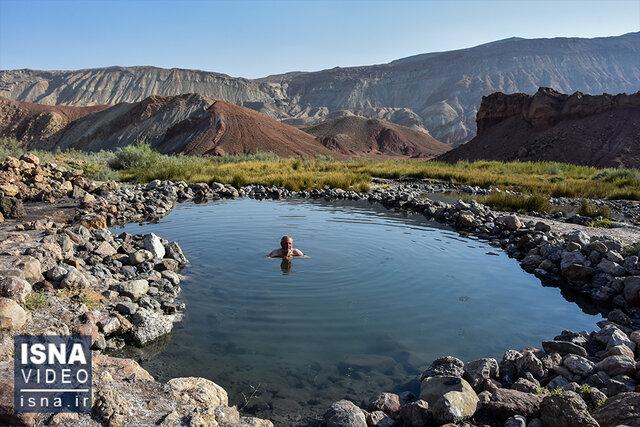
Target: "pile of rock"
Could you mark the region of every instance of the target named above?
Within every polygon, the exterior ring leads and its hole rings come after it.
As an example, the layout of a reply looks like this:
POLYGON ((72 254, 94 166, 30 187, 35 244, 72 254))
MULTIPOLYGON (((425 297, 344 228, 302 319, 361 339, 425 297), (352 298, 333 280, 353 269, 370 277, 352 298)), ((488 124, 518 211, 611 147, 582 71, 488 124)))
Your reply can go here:
POLYGON ((114 237, 107 229, 89 229, 82 225, 76 225, 58 229, 47 230, 43 237, 21 244, 25 248, 22 254, 15 257, 2 258, 5 269, 0 271, 0 296, 8 311, 0 311, 0 319, 5 319, 6 327, 19 328, 24 324, 24 316, 7 298, 23 304, 33 290, 38 291, 53 298, 58 294, 73 295, 78 302, 86 302, 80 311, 67 313, 76 315, 76 319, 65 319, 65 324, 71 326, 75 331, 92 335, 95 349, 118 348, 128 342, 144 345, 171 331, 174 322, 179 319, 179 312, 184 308, 182 303, 176 302, 180 280, 178 272, 187 262, 178 243, 165 241, 153 234, 134 236, 124 233, 114 237))
POLYGON ((600 331, 587 334, 566 331, 552 340, 543 342, 542 349, 528 348, 521 351, 507 350, 500 362, 492 358, 478 359, 467 363, 450 356, 435 360, 421 376, 421 390, 418 400, 408 392, 401 396, 391 393, 381 393, 361 408, 346 400, 335 402, 324 415, 325 422, 331 427, 360 426, 400 426, 417 427, 466 422, 476 425, 537 426, 541 427, 562 426, 600 426, 637 425, 640 413, 640 330, 632 331, 611 322, 602 322, 600 331))
POLYGON ((241 426, 273 426, 270 421, 241 416, 235 407, 229 406, 226 390, 205 378, 176 378, 163 385, 133 361, 106 356, 101 351, 121 348, 126 344, 144 346, 169 333, 185 307, 176 298, 180 291, 180 270, 188 263, 179 245, 152 234, 140 235, 120 234, 116 236, 105 228, 110 224, 138 218, 157 218, 169 212, 178 198, 191 199, 199 195, 185 184, 134 186, 116 183, 100 183, 83 179, 80 173, 49 164, 42 166, 36 156, 26 155, 19 159, 7 158, 0 172, 2 210, 11 218, 24 216, 24 202, 37 201, 55 202, 75 198, 82 208, 73 224, 58 223, 47 219, 38 219, 29 223, 18 223, 16 227, 27 232, 9 232, 0 243, 0 378, 12 377, 13 344, 11 336, 18 333, 68 335, 73 333, 92 336, 94 377, 93 410, 92 414, 13 414, 13 384, 3 381, 0 385, 0 422, 21 425, 94 425, 97 421, 104 425, 117 426, 130 425, 133 419, 137 425, 217 425, 222 427, 241 426))
POLYGON ((71 197, 78 200, 89 202, 95 198, 91 193, 101 192, 104 183, 88 180, 82 176, 82 171, 70 169, 51 163, 42 164, 37 156, 27 153, 18 159, 8 156, 0 166, 0 214, 7 218, 21 218, 25 216, 24 202, 31 201, 38 201, 53 202, 65 197, 71 197))

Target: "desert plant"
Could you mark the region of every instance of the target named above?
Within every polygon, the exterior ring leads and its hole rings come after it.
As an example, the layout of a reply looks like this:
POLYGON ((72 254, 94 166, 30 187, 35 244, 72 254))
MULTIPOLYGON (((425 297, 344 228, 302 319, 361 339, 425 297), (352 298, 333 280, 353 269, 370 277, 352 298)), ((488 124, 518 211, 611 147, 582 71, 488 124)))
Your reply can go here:
POLYGON ((13 138, 0 138, 0 161, 4 160, 8 156, 18 157, 25 152, 26 149, 25 144, 13 138))
POLYGON ((33 292, 26 296, 24 305, 27 309, 31 311, 36 311, 48 307, 50 303, 47 296, 44 292, 33 292))
POLYGON ((580 206, 577 211, 578 214, 584 216, 592 218, 596 218, 600 217, 604 219, 611 219, 612 213, 610 209, 606 206, 596 206, 593 204, 583 200, 580 206))
POLYGON ((501 192, 495 192, 485 196, 478 198, 479 202, 497 209, 511 211, 522 211, 529 212, 533 211, 542 212, 547 212, 550 208, 548 198, 544 196, 535 194, 533 195, 524 195, 501 192))
POLYGON ((158 164, 162 157, 162 155, 151 148, 151 146, 143 141, 139 141, 134 144, 124 147, 115 153, 114 157, 109 161, 109 165, 112 169, 119 170, 151 167, 158 164))

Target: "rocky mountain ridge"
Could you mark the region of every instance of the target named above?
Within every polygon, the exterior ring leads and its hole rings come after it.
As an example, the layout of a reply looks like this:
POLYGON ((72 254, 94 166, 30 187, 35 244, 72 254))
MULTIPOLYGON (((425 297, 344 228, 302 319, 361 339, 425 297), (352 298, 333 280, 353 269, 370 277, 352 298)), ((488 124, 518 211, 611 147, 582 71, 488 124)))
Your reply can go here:
POLYGON ((441 156, 441 160, 449 161, 470 160, 492 160, 511 161, 548 160, 604 167, 640 167, 640 92, 630 95, 624 94, 591 96, 576 92, 571 95, 562 94, 550 88, 541 88, 532 96, 523 93, 509 94, 497 93, 483 97, 476 119, 478 132, 472 140, 441 156))
POLYGON ((466 49, 418 55, 379 65, 330 69, 316 72, 294 72, 252 80, 203 71, 149 67, 116 67, 70 71, 0 70, 0 96, 25 101, 54 105, 89 105, 139 101, 151 95, 176 95, 190 92, 248 107, 290 124, 309 125, 318 123, 337 111, 346 110, 353 114, 386 120, 406 126, 426 129, 438 140, 456 145, 470 139, 475 133, 474 120, 481 97, 498 91, 532 93, 540 86, 548 86, 565 93, 579 91, 590 94, 633 92, 640 90, 640 33, 631 33, 619 36, 588 39, 574 38, 530 39, 511 38, 466 49))

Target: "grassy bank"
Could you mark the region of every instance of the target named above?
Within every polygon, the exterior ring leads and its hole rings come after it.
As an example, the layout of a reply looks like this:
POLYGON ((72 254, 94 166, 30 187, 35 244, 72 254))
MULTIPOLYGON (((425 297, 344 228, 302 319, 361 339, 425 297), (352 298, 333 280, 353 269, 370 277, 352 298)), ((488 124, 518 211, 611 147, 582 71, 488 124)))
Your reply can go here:
MULTIPOLYGON (((260 153, 253 155, 206 158, 179 155, 169 156, 155 152, 145 145, 129 146, 118 153, 104 152, 89 154, 75 151, 55 153, 35 153, 45 158, 70 166, 84 169, 89 175, 98 179, 118 179, 139 182, 145 182, 155 179, 183 180, 189 182, 221 182, 239 186, 249 184, 278 185, 294 190, 318 188, 325 186, 366 191, 371 183, 371 177, 432 179, 484 187, 492 186, 519 191, 529 194, 526 203, 536 210, 542 210, 544 202, 540 196, 559 196, 640 200, 640 171, 633 169, 604 169, 549 162, 461 162, 454 164, 413 159, 391 160, 358 159, 339 161, 328 158, 310 159, 283 159, 268 153, 260 153)), ((10 141, 3 141, 0 156, 8 154, 18 155, 23 148, 10 141)), ((507 207, 519 202, 508 196, 492 196, 505 199, 492 201, 507 207)))

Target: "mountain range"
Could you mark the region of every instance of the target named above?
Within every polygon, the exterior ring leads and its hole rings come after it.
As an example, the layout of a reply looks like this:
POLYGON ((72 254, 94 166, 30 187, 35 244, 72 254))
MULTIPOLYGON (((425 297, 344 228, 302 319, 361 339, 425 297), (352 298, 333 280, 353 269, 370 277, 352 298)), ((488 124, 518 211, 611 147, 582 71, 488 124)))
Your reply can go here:
POLYGON ((456 146, 475 136, 475 119, 482 97, 495 92, 534 94, 541 85, 566 93, 580 92, 591 94, 635 92, 640 90, 640 32, 611 37, 531 39, 511 38, 460 50, 422 54, 378 65, 328 69, 315 72, 292 72, 253 80, 228 76, 220 73, 192 70, 149 67, 116 67, 70 71, 0 70, 0 96, 11 99, 50 105, 83 106, 139 102, 151 96, 172 96, 192 93, 253 109, 287 124, 298 126, 311 126, 336 116, 354 115, 391 122, 430 134, 437 140, 456 146))
POLYGON ((389 157, 406 156, 431 158, 449 150, 450 146, 439 142, 426 133, 380 120, 355 116, 336 119, 305 131, 250 109, 219 100, 212 100, 197 94, 184 94, 173 96, 150 96, 138 102, 123 102, 112 106, 100 105, 87 107, 53 106, 23 102, 0 98, 0 136, 18 139, 32 148, 52 150, 76 149, 86 151, 113 150, 143 141, 162 153, 182 153, 192 155, 218 156, 270 152, 283 157, 309 157, 328 156, 337 158, 354 157, 389 157), (345 125, 347 119, 350 125, 345 125))

